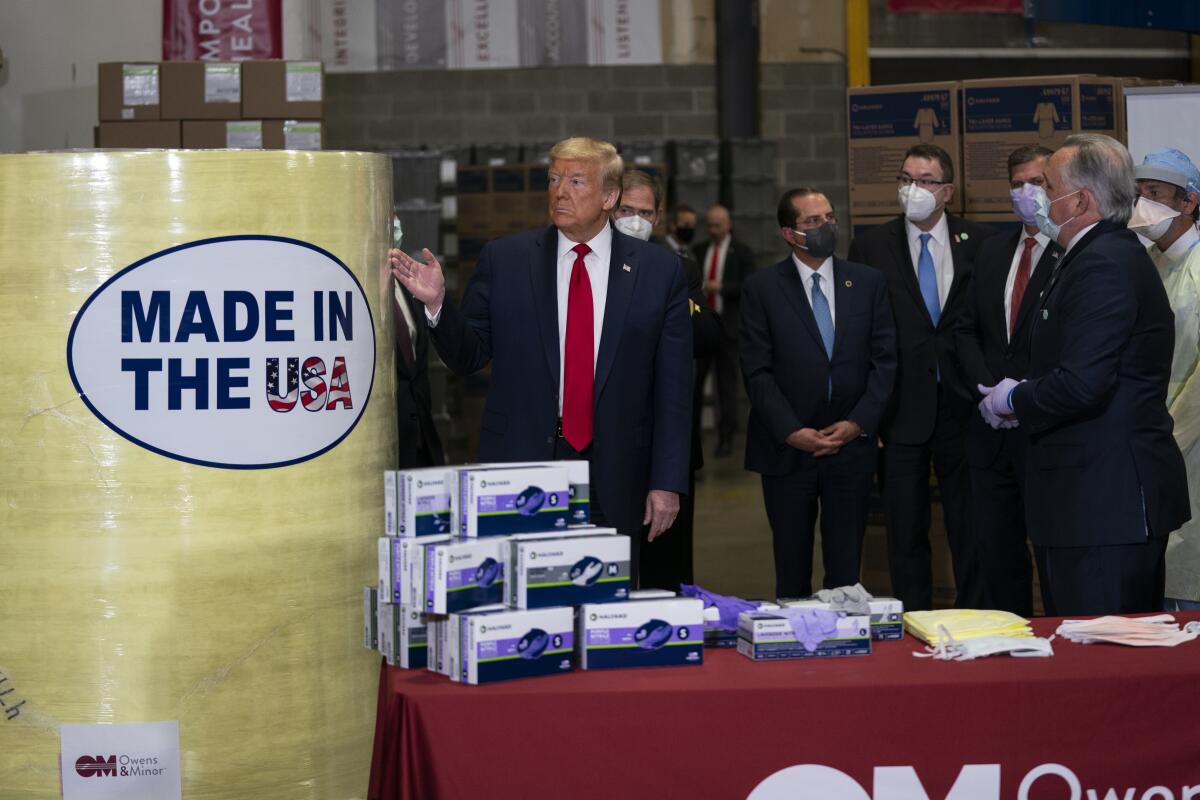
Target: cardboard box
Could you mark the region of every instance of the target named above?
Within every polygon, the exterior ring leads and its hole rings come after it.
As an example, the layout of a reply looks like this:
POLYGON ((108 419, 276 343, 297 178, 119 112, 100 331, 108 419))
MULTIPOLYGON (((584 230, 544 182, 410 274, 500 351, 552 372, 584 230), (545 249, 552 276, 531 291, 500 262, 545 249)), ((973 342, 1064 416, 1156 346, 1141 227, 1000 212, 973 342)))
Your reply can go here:
POLYGON ((452 524, 455 535, 471 538, 564 529, 569 523, 570 478, 566 466, 539 466, 521 467, 472 465, 451 470, 448 475, 452 491, 452 524))
POLYGON ((588 603, 606 603, 627 600, 630 588, 630 540, 628 536, 609 533, 604 535, 554 539, 514 540, 509 543, 508 604, 516 608, 537 608, 588 603))
POLYGON ((1055 151, 1072 133, 1089 132, 1117 136, 1117 113, 1118 79, 1090 76, 1069 75, 1020 78, 963 81, 963 157, 967 211, 1003 213, 1011 210, 1007 165, 1008 155, 1020 145, 1040 144, 1055 151))
POLYGON ((378 650, 378 591, 376 586, 365 586, 363 592, 363 647, 370 650, 378 650))
POLYGON ((450 533, 451 512, 450 491, 447 485, 447 470, 441 467, 396 471, 392 469, 384 472, 385 505, 385 536, 417 537, 450 533))
POLYGON ((97 146, 103 148, 168 149, 179 148, 181 144, 180 123, 176 121, 139 121, 137 122, 101 122, 98 127, 96 138, 97 146))
POLYGON ((530 610, 508 610, 470 616, 462 619, 459 660, 462 666, 462 683, 479 684, 506 679, 564 673, 572 671, 574 643, 574 612, 571 607, 530 610))
POLYGON ((241 94, 241 65, 236 62, 172 61, 161 64, 161 118, 184 120, 236 120, 242 117, 241 94))
POLYGON ((579 607, 577 637, 580 669, 586 669, 675 665, 700 665, 703 661, 704 637, 703 601, 695 598, 673 598, 640 600, 606 604, 586 604, 579 607))
POLYGON ((852 215, 891 215, 899 212, 897 176, 902 165, 905 152, 912 146, 923 143, 937 144, 948 152, 955 166, 955 193, 948 207, 951 212, 963 210, 963 192, 959 98, 960 83, 952 81, 852 88, 847 93, 850 211, 852 215))
MULTIPOLYGON (((116 62, 98 64, 98 118, 101 122, 159 120, 161 116, 160 65, 156 63, 138 62, 116 62)), ((127 146, 123 145, 101 145, 106 146, 127 146)))
POLYGON ((423 610, 428 613, 443 614, 453 613, 502 602, 505 596, 505 565, 508 543, 500 537, 491 538, 462 540, 430 545, 426 552, 426 569, 423 610))
POLYGON ((268 149, 321 150, 322 123, 318 121, 278 120, 189 120, 182 122, 182 147, 189 149, 268 149))
POLYGON ((452 682, 461 682, 464 675, 461 660, 461 646, 463 630, 463 620, 472 615, 487 614, 506 609, 503 604, 491 604, 451 614, 443 618, 441 637, 441 657, 443 661, 443 667, 441 671, 449 677, 452 682))
POLYGON ((323 90, 324 76, 322 62, 306 61, 263 60, 242 62, 242 117, 249 119, 304 119, 319 120, 324 118, 323 90))
POLYGON ((743 612, 739 617, 737 651, 753 660, 835 657, 862 655, 870 655, 871 649, 870 617, 866 615, 848 615, 839 618, 836 623, 836 631, 818 643, 815 650, 807 650, 796 638, 789 620, 769 612, 743 612))
MULTIPOLYGON (((869 602, 870 631, 872 640, 898 640, 904 637, 903 618, 903 603, 899 599, 888 597, 874 597, 869 602)), ((779 598, 779 604, 786 608, 814 608, 822 610, 830 610, 830 604, 816 599, 789 599, 779 598)))

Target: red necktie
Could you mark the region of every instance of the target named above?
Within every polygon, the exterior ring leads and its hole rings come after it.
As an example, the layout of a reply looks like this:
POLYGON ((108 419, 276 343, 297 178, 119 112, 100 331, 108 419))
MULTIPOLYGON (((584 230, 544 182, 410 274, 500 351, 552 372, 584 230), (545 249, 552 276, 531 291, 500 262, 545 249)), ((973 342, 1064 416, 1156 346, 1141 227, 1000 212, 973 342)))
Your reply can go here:
POLYGON ((1019 262, 1011 295, 1009 319, 1009 334, 1011 339, 1016 323, 1021 302, 1030 279, 1032 255, 1033 250, 1036 245, 1036 239, 1028 236, 1025 240, 1025 247, 1019 262))
POLYGON ((594 312, 592 292, 584 257, 591 249, 585 244, 579 244, 572 248, 576 255, 570 278, 565 339, 562 423, 563 438, 577 451, 581 452, 592 442, 593 428, 594 343, 594 312))
MULTIPOLYGON (((714 283, 717 279, 719 246, 715 242, 711 245, 712 253, 712 257, 710 263, 707 280, 714 283)), ((715 311, 717 307, 717 296, 716 292, 708 292, 707 297, 708 305, 715 311)))

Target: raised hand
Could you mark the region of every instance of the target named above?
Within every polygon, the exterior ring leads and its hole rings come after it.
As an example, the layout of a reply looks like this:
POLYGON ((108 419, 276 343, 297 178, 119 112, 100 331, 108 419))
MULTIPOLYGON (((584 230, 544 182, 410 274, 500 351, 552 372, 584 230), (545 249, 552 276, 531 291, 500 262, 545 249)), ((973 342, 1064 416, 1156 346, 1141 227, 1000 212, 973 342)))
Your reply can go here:
POLYGON ((389 258, 393 274, 410 293, 425 306, 430 315, 436 316, 441 309, 445 296, 445 280, 441 265, 429 249, 422 249, 423 263, 412 258, 401 250, 393 249, 389 251, 389 258))

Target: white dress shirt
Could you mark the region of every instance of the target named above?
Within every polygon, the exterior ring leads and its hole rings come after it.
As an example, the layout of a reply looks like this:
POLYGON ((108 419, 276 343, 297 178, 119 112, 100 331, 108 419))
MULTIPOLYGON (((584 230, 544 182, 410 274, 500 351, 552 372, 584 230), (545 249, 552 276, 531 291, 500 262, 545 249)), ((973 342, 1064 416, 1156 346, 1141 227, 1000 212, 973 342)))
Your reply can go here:
MULTIPOLYGON (((600 345, 606 303, 612 244, 612 228, 606 224, 596 236, 586 243, 591 250, 584 259, 591 287, 593 307, 593 370, 600 345)), ((567 318, 570 283, 576 253, 572 250, 577 244, 558 231, 557 292, 559 346, 559 376, 558 409, 561 416, 562 405, 567 318)))
MULTIPOLYGON (((717 246, 717 266, 715 278, 716 282, 722 283, 725 264, 732 236, 727 234, 724 239, 717 246)), ((705 252, 704 261, 701 265, 702 271, 702 280, 707 282, 710 278, 710 270, 712 262, 714 245, 710 243, 705 252)), ((721 293, 717 291, 715 299, 715 311, 719 313, 723 312, 723 299, 721 293)))
POLYGON ((830 313, 836 331, 836 318, 834 280, 832 257, 826 258, 819 268, 815 271, 810 267, 799 260, 793 252, 792 260, 796 267, 811 308, 813 301, 813 274, 820 274, 819 286, 828 303, 830 313))
MULTIPOLYGON (((1029 233, 1022 228, 1020 237, 1010 267, 1006 281, 1004 292, 1006 335, 1012 328, 1012 319, 1015 312, 1019 312, 1019 306, 1016 310, 1012 308, 1012 296, 1017 272, 1029 233)), ((1032 277, 1043 254, 1049 242, 1049 238, 1039 231, 1033 237, 1036 241, 1031 256, 1030 279, 1032 277)))
MULTIPOLYGON (((946 214, 943 212, 940 219, 930 231, 931 237, 928 243, 928 248, 933 261, 939 297, 939 307, 944 310, 953 281, 954 276, 953 259, 949 241, 949 232, 946 214)), ((906 218, 905 224, 914 271, 919 281, 919 256, 921 249, 920 237, 923 231, 906 218)))

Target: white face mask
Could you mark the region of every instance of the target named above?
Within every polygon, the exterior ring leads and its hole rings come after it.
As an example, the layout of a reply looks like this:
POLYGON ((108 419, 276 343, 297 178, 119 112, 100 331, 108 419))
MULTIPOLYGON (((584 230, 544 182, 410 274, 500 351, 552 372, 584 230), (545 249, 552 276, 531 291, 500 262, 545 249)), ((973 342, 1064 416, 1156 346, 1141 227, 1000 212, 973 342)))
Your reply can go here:
POLYGON ((644 241, 649 240, 653 226, 648 220, 637 214, 619 218, 615 220, 615 226, 617 230, 625 234, 644 241))
POLYGON ((926 652, 914 652, 913 656, 945 660, 965 661, 1000 654, 1022 657, 1046 657, 1054 655, 1050 639, 1031 637, 986 636, 963 640, 957 640, 947 634, 943 636, 936 646, 926 648, 926 652))
POLYGON ((1181 213, 1163 204, 1140 196, 1135 203, 1133 214, 1128 223, 1128 228, 1150 240, 1157 241, 1166 235, 1174 220, 1181 213))
POLYGON ((937 209, 937 200, 933 193, 913 183, 906 186, 900 187, 898 191, 898 201, 905 213, 906 218, 913 222, 920 222, 929 218, 937 209))

